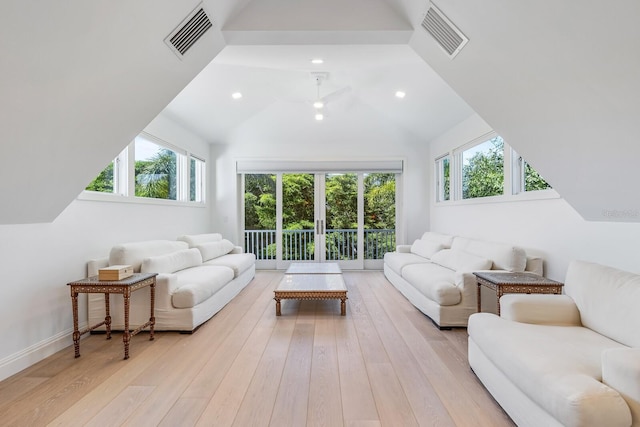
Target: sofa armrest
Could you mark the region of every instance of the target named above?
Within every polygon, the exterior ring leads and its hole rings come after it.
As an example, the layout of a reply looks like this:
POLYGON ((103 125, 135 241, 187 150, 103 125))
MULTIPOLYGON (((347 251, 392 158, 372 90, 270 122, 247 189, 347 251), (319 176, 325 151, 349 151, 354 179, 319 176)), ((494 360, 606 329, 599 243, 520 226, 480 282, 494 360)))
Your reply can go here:
POLYGON ((577 307, 574 302, 569 296, 565 295, 529 294, 505 294, 500 299, 501 317, 510 320, 522 323, 528 323, 546 325, 581 326, 580 314, 577 307))
POLYGON ((159 273, 156 277, 155 307, 165 309, 172 307, 172 295, 179 287, 177 274, 173 273, 159 273))
POLYGON ((235 246, 233 250, 230 252, 228 253, 233 254, 240 254, 244 253, 244 249, 240 246, 235 246))
POLYGON ((631 411, 632 419, 636 422, 640 421, 640 348, 615 348, 603 351, 602 356, 602 382, 612 388, 619 392, 628 405, 631 411))
POLYGON ((401 253, 410 253, 411 251, 411 245, 397 245, 396 248, 396 252, 401 253))
POLYGON ((104 268, 109 266, 109 261, 108 256, 104 258, 96 259, 92 259, 88 261, 87 266, 87 276, 89 277, 93 276, 98 275, 98 271, 100 268, 104 268))

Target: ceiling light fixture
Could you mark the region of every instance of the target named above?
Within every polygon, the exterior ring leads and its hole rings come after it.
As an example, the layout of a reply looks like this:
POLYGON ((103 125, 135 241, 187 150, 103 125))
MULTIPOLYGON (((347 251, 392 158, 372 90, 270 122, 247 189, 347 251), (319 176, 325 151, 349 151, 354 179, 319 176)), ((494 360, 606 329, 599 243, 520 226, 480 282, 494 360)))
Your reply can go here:
POLYGON ((311 60, 311 63, 316 65, 323 64, 323 59, 319 58, 315 58, 311 60))
POLYGON ((240 92, 236 92, 231 95, 233 99, 237 100, 242 98, 242 94, 240 92))
POLYGON ((315 120, 320 121, 322 121, 324 118, 323 114, 319 112, 318 111, 315 115, 315 120))
POLYGON ((403 91, 397 91, 395 94, 396 97, 401 99, 405 97, 406 95, 407 94, 403 91))
POLYGON ((324 103, 320 100, 318 100, 313 103, 313 107, 317 109, 322 109, 324 107, 324 103))

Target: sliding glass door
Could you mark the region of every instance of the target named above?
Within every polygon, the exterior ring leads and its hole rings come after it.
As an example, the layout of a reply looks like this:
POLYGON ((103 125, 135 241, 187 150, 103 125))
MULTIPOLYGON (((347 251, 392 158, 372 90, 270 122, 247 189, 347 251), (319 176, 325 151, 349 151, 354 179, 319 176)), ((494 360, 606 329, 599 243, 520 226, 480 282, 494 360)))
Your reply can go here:
POLYGON ((396 174, 392 173, 333 172, 329 173, 300 173, 244 174, 244 212, 245 246, 247 251, 256 254, 258 268, 286 269, 291 262, 338 262, 343 269, 381 268, 384 253, 395 250, 396 201, 395 192, 396 174))

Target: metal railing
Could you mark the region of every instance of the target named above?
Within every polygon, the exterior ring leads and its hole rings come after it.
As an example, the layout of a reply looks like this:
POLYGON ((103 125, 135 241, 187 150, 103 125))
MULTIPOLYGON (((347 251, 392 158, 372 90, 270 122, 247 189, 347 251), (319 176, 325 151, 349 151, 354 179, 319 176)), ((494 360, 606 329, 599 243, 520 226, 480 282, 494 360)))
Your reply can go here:
MULTIPOLYGON (((283 230, 282 235, 283 253, 282 260, 301 261, 309 261, 314 259, 315 248, 314 244, 315 238, 314 230, 283 230)), ((326 234, 326 258, 331 261, 344 260, 357 260, 357 229, 327 229, 326 234)), ((364 259, 382 259, 386 252, 394 251, 396 243, 395 229, 364 229, 364 259)), ((276 260, 276 230, 245 230, 245 248, 246 252, 255 254, 257 260, 276 260)))

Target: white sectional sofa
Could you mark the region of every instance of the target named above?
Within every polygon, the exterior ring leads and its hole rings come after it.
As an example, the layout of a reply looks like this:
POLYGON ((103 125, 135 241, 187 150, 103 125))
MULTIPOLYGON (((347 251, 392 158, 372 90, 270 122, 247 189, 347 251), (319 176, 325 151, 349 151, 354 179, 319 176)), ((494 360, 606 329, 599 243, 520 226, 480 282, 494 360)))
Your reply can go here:
MULTIPOLYGON (((177 241, 161 240, 127 243, 115 246, 111 250, 108 258, 89 261, 87 273, 91 276, 97 274, 98 269, 110 265, 132 265, 135 272, 152 272, 159 273, 157 277, 155 306, 156 330, 163 330, 191 332, 218 312, 242 290, 255 276, 255 254, 247 254, 217 233, 181 237, 177 241)), ((133 293, 131 298, 130 319, 130 328, 135 328, 149 320, 149 287, 133 293)), ((103 320, 105 315, 104 298, 103 294, 88 294, 88 324, 96 324, 103 320)), ((120 295, 111 295, 110 308, 112 319, 112 329, 121 331, 124 327, 123 300, 120 295)))
POLYGON ((565 278, 564 295, 504 295, 501 300, 501 317, 487 313, 476 313, 469 318, 469 339, 468 357, 471 368, 496 400, 519 426, 582 426, 640 426, 640 276, 592 263, 573 261, 565 278))
POLYGON ((542 259, 535 257, 527 257, 524 250, 512 245, 478 240, 426 231, 423 236, 411 245, 397 245, 396 252, 386 253, 384 259, 384 273, 388 280, 417 308, 432 319, 435 324, 442 328, 467 326, 469 316, 477 311, 477 285, 473 271, 494 270, 504 270, 514 272, 530 271, 542 275, 542 259))

